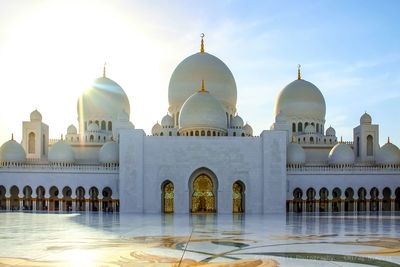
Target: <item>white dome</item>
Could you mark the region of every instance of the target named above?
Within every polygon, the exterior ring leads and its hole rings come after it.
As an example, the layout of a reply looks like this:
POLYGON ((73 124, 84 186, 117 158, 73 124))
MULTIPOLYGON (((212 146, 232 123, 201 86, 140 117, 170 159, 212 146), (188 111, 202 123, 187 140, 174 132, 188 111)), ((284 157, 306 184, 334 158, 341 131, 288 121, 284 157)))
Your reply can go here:
POLYGON ((326 136, 334 136, 332 137, 336 136, 336 132, 334 128, 330 126, 326 131, 326 136))
POLYGON ((195 91, 198 87, 199 81, 206 80, 210 93, 218 99, 226 111, 233 113, 236 111, 237 91, 235 80, 229 68, 219 59, 211 54, 199 52, 190 56, 185 59, 177 66, 172 75, 170 80, 169 87, 168 96, 170 108, 169 107, 170 112, 179 111, 184 103, 195 91))
POLYGON ((369 114, 365 112, 360 118, 360 124, 370 124, 372 123, 372 119, 370 115, 369 114))
POLYGON ((30 121, 33 122, 40 122, 42 121, 42 117, 41 113, 37 110, 33 110, 35 111, 31 112, 30 117, 30 121))
POLYGON ((88 125, 87 130, 89 132, 96 132, 100 130, 99 126, 95 123, 93 122, 88 125))
POLYGON ((74 153, 71 147, 66 141, 62 140, 61 140, 53 144, 53 145, 50 149, 48 154, 48 158, 50 162, 57 163, 66 163, 70 164, 74 162, 75 158, 74 153))
POLYGON ((17 163, 21 163, 26 161, 26 155, 25 151, 21 145, 14 140, 9 140, 0 147, 0 158, 2 162, 17 163))
POLYGON ((314 126, 310 124, 306 126, 304 130, 304 133, 308 134, 312 134, 316 133, 316 130, 314 126))
POLYGON ((378 152, 376 155, 376 163, 379 165, 396 165, 400 164, 400 152, 399 148, 395 145, 389 142, 388 142, 378 150, 378 152))
POLYGON ((183 105, 181 109, 179 119, 179 123, 180 129, 197 128, 205 128, 223 131, 226 131, 227 127, 227 119, 224 111, 219 101, 207 91, 199 91, 189 97, 183 105))
POLYGON ((242 118, 238 115, 236 115, 236 116, 232 118, 231 123, 231 127, 234 128, 243 128, 244 123, 242 118))
POLYGON ((162 130, 162 126, 157 122, 152 128, 152 135, 156 135, 160 134, 160 133, 162 130))
POLYGON ((355 158, 354 153, 350 146, 344 143, 337 143, 331 150, 328 156, 328 160, 330 165, 350 165, 354 164, 354 162, 355 158))
POLYGON ((287 117, 295 118, 300 119, 309 119, 321 121, 325 121, 326 106, 324 98, 322 94, 318 88, 313 84, 307 81, 299 79, 292 82, 285 87, 279 94, 276 101, 275 106, 275 116, 277 116, 280 111, 287 117))
POLYGON ((304 150, 299 144, 295 143, 289 143, 287 147, 287 164, 293 164, 300 165, 304 165, 306 160, 306 155, 304 150))
POLYGON ((78 100, 77 108, 79 121, 86 121, 90 119, 94 119, 117 120, 118 114, 122 111, 124 111, 130 115, 130 106, 128 98, 124 91, 117 83, 110 79, 105 77, 100 77, 93 82, 91 86, 82 93, 78 100))
POLYGON ((248 124, 246 123, 243 128, 243 130, 245 134, 246 135, 251 136, 253 135, 253 131, 252 127, 248 124))
POLYGON ((168 114, 164 116, 161 121, 161 126, 164 128, 170 128, 174 127, 174 121, 172 117, 168 114))
POLYGON ((99 151, 99 159, 100 163, 105 164, 109 163, 113 163, 114 164, 119 162, 119 147, 117 142, 113 141, 109 141, 104 144, 99 151))
POLYGON ((77 134, 77 129, 74 125, 70 124, 72 125, 68 126, 67 130, 67 134, 77 134))

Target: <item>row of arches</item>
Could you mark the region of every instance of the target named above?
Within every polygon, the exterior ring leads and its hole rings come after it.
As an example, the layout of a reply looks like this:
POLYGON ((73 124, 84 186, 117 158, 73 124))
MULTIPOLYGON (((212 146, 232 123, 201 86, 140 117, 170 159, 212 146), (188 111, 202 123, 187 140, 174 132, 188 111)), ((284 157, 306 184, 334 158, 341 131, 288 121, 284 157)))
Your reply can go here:
POLYGON ((293 199, 288 201, 287 202, 287 212, 360 212, 371 211, 375 212, 384 211, 400 211, 400 186, 393 190, 388 187, 383 188, 381 193, 377 187, 370 188, 369 193, 366 188, 361 187, 356 190, 350 187, 346 188, 343 193, 339 187, 334 188, 331 192, 331 197, 329 190, 324 187, 319 190, 319 198, 317 198, 317 191, 311 187, 306 190, 304 194, 302 189, 298 188, 293 190, 293 199))
MULTIPOLYGON (((189 186, 190 210, 191 213, 215 213, 217 210, 217 185, 209 175, 202 173, 195 177, 189 186)), ((170 180, 166 180, 161 185, 161 202, 162 212, 167 213, 174 213, 174 184, 170 180)), ((232 188, 232 213, 243 213, 245 210, 245 184, 239 180, 233 183, 232 188)))
POLYGON ((112 190, 110 187, 106 187, 99 191, 98 187, 93 186, 86 192, 85 188, 81 186, 77 187, 74 196, 71 187, 67 186, 63 187, 62 190, 55 186, 50 187, 47 193, 44 186, 38 186, 34 191, 31 186, 24 186, 21 191, 16 185, 10 187, 7 197, 7 191, 4 186, 0 186, 0 210, 9 210, 46 211, 63 211, 67 212, 72 211, 91 211, 96 212, 98 211, 111 212, 119 210, 119 201, 112 198, 112 190))
POLYGON ((107 121, 103 120, 101 121, 97 120, 93 121, 94 120, 84 121, 84 130, 86 131, 89 124, 93 123, 93 122, 99 126, 100 130, 106 131, 112 131, 112 121, 105 122, 107 121))
POLYGON ((295 133, 303 133, 305 129, 308 125, 311 125, 315 127, 316 134, 317 133, 324 134, 323 124, 316 123, 312 122, 311 123, 307 122, 298 122, 297 125, 294 121, 292 124, 292 132, 295 133))

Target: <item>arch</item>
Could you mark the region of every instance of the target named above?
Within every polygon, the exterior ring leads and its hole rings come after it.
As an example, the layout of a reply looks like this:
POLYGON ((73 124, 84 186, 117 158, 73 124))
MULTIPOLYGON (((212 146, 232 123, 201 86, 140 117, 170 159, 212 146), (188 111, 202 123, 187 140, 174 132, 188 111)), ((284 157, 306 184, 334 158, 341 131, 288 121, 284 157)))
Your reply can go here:
POLYGON ((56 186, 52 186, 49 190, 50 197, 49 200, 49 211, 59 211, 60 209, 60 202, 58 197, 59 193, 59 191, 57 187, 56 186))
POLYGON ((245 211, 245 184, 240 180, 238 180, 234 182, 232 186, 232 212, 235 213, 244 213, 245 211))
POLYGON ((367 192, 365 188, 364 187, 360 187, 362 188, 359 188, 358 192, 357 209, 358 211, 365 212, 366 210, 366 196, 367 192))
POLYGON ((292 125, 292 132, 295 133, 296 131, 296 123, 293 122, 292 125))
POLYGON ((400 211, 400 187, 397 187, 395 191, 395 211, 400 211))
POLYGON ((206 135, 204 130, 201 131, 201 136, 205 136, 206 135))
POLYGON ((367 138, 367 156, 373 156, 373 137, 370 135, 368 135, 367 138))
POLYGON ((97 124, 97 126, 100 126, 98 119, 97 121, 96 119, 95 124, 97 124))
POLYGON ((341 210, 341 196, 342 192, 341 192, 340 188, 337 187, 333 189, 332 194, 332 212, 340 212, 341 210))
POLYGON ((195 131, 195 136, 199 136, 199 131, 195 131))
POLYGON ((62 200, 63 204, 62 210, 65 211, 72 211, 72 190, 69 186, 65 186, 62 191, 63 196, 62 200))
POLYGON ((35 148, 36 136, 34 132, 30 132, 28 136, 28 153, 30 154, 34 154, 35 152, 35 148))
POLYGON ((356 144, 356 151, 357 157, 360 157, 360 137, 357 137, 356 144))
POLYGON ((36 210, 39 211, 47 210, 46 202, 45 197, 45 192, 46 192, 44 187, 42 186, 38 186, 36 189, 36 210))
POLYGON ((6 188, 2 185, 0 185, 0 210, 6 210, 7 207, 6 202, 6 188))
POLYGON ((19 210, 20 208, 19 195, 18 197, 19 192, 19 188, 15 185, 13 185, 10 189, 10 210, 19 210))
POLYGON ((345 190, 345 196, 344 211, 348 212, 350 211, 354 211, 354 190, 350 187, 345 190))
POLYGON ((300 121, 297 126, 297 130, 298 132, 302 132, 303 130, 303 125, 300 121))
POLYGON ((306 212, 315 212, 315 197, 316 193, 315 189, 310 187, 310 188, 307 189, 306 194, 307 197, 306 202, 306 212))
POLYGON ((99 191, 97 188, 97 187, 92 186, 89 190, 89 197, 90 195, 89 202, 89 211, 98 211, 99 209, 99 203, 98 199, 99 191))
POLYGON ((390 189, 391 188, 385 187, 382 192, 383 193, 382 206, 382 211, 391 211, 391 195, 392 193, 390 189))
POLYGON ((90 135, 90 139, 89 137, 90 142, 93 142, 94 140, 94 135, 90 135))
POLYGON ((113 212, 112 197, 112 189, 109 187, 105 187, 104 189, 103 187, 102 194, 103 197, 102 202, 102 211, 105 212, 113 212))
POLYGON ((101 121, 101 130, 106 130, 106 123, 103 119, 103 121, 101 121))
POLYGON ((211 136, 211 131, 208 130, 207 132, 207 136, 211 136))
POLYGON ((209 168, 202 167, 193 172, 189 180, 189 196, 190 212, 195 213, 213 213, 217 211, 217 199, 218 181, 216 175, 209 168))
POLYGON ((295 188, 293 192, 293 212, 302 212, 302 199, 303 193, 301 189, 299 188, 295 188))
POLYGON ((379 211, 379 190, 375 187, 373 187, 370 191, 370 211, 379 211))
POLYGON ((108 131, 112 131, 112 121, 108 121, 108 128, 107 126, 108 130, 108 131))
POLYGON ((319 212, 328 212, 329 199, 328 201, 329 192, 327 188, 324 187, 320 189, 319 194, 320 198, 319 203, 319 212))
POLYGON ((23 198, 22 209, 25 210, 31 210, 33 209, 32 192, 32 188, 29 186, 25 186, 23 189, 23 198))
POLYGON ((236 136, 236 132, 233 132, 233 136, 236 136))
POLYGON ((174 184, 169 180, 165 180, 161 185, 161 202, 162 212, 165 213, 174 213, 174 184))
POLYGON ((76 190, 76 210, 79 211, 85 211, 85 189, 81 186, 79 186, 76 190))

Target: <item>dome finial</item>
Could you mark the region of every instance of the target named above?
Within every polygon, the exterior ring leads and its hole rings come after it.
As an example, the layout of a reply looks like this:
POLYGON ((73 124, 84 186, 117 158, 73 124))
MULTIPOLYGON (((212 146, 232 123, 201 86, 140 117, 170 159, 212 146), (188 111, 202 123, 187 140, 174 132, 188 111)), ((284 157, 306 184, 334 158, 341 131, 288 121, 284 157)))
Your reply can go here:
POLYGON ((12 132, 11 140, 14 140, 14 136, 12 132))
POLYGON ((200 92, 206 92, 204 79, 203 78, 201 84, 201 88, 200 92))
POLYGON ((204 40, 205 34, 203 33, 202 32, 200 36, 201 38, 201 45, 200 52, 203 53, 205 52, 204 47, 204 40))
POLYGON ((387 143, 390 143, 390 137, 387 138, 387 143))
POLYGON ((61 134, 61 140, 63 140, 63 134, 61 134))
POLYGON ((107 77, 106 76, 106 62, 104 62, 103 69, 103 78, 107 77))
POLYGON ((301 78, 301 71, 300 68, 301 70, 301 66, 299 63, 298 66, 298 80, 302 79, 301 78))
POLYGON ((341 143, 343 143, 343 137, 341 135, 340 142, 341 143))

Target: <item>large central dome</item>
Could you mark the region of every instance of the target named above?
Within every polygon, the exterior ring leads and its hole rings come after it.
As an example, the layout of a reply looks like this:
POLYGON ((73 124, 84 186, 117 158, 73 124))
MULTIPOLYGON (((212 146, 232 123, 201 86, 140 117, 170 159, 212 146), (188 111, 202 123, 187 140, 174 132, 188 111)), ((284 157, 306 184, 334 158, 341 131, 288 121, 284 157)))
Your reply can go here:
POLYGON ((207 81, 207 84, 210 89, 210 93, 218 99, 227 113, 232 114, 236 111, 237 91, 235 80, 230 70, 221 60, 214 56, 205 52, 200 52, 190 56, 185 59, 177 66, 172 75, 170 80, 168 93, 169 105, 170 105, 169 110, 172 114, 179 111, 185 101, 197 90, 199 81, 203 80, 207 81))

